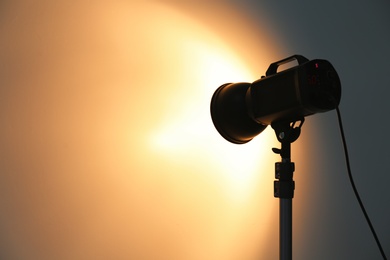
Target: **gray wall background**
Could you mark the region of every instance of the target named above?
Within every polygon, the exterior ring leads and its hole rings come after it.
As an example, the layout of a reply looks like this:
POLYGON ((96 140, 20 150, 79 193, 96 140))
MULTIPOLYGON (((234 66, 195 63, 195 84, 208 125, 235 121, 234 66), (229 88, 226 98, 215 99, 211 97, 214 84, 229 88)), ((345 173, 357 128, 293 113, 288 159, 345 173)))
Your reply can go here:
MULTIPOLYGON (((221 219, 230 207, 224 197, 221 204, 209 198, 221 196, 212 157, 205 159, 210 148, 209 140, 195 134, 196 141, 205 149, 186 162, 171 161, 151 155, 137 134, 155 127, 155 122, 143 119, 157 109, 143 110, 149 100, 148 95, 127 90, 133 70, 160 72, 160 64, 151 57, 142 57, 151 50, 138 48, 140 58, 132 61, 133 53, 123 54, 105 42, 110 27, 99 28, 107 12, 113 20, 118 9, 111 9, 102 4, 94 12, 87 2, 80 1, 80 6, 66 1, 30 3, 23 1, 5 1, 0 3, 1 31, 7 33, 0 42, 14 52, 1 51, 0 112, 2 140, 0 150, 1 197, 0 256, 23 259, 73 259, 77 256, 84 259, 116 255, 119 259, 168 259, 188 254, 193 250, 209 248, 206 241, 215 242, 207 232, 209 227, 221 228, 229 225, 237 222, 221 219), (139 145, 124 156, 120 154, 127 128, 134 133, 129 143, 139 145), (122 114, 134 101, 145 114, 122 114), (124 89, 113 90, 111 80, 123 76, 124 89), (49 130, 30 119, 30 110, 49 125, 49 130), (61 87, 66 90, 70 87, 75 94, 62 99, 61 87), (70 126, 82 122, 81 128, 60 128, 67 122, 70 126), (39 107, 52 96, 59 98, 42 105, 50 105, 47 110, 39 107), (107 130, 107 139, 98 139, 100 129, 107 130), (138 250, 130 247, 141 240, 144 244, 138 250), (65 115, 65 122, 56 124, 58 115, 65 115), (134 209, 144 210, 144 214, 134 214, 134 209), (210 169, 201 164, 210 160, 210 169), (90 37, 98 41, 90 46, 90 37), (108 123, 102 126, 102 114, 108 123), (39 138, 51 141, 42 144, 39 138), (26 74, 12 74, 25 70, 26 74), (126 125, 128 117, 134 121, 126 125), (45 49, 54 42, 54 48, 45 49), (130 162, 136 166, 126 168, 130 162), (112 106, 111 114, 105 112, 112 106), (47 122, 40 114, 48 116, 47 122), (182 221, 177 228, 175 221, 182 221), (124 170, 115 167, 122 164, 124 170), (96 84, 101 92, 96 92, 96 84)), ((320 58, 329 60, 339 73, 342 83, 341 109, 355 183, 386 253, 390 257, 390 209, 388 149, 390 141, 387 136, 390 86, 388 82, 390 51, 390 5, 388 1, 202 1, 164 1, 197 20, 207 17, 203 25, 211 21, 218 7, 229 3, 237 8, 237 17, 232 12, 212 24, 214 29, 232 24, 243 15, 259 25, 259 30, 250 32, 260 40, 267 37, 262 29, 265 23, 277 41, 278 59, 299 53, 310 59, 320 58)), ((295 165, 296 194, 294 200, 294 259, 382 259, 350 186, 335 111, 307 118, 300 139, 292 146, 295 165)), ((252 222, 243 228, 253 227, 254 233, 235 237, 238 245, 253 251, 241 253, 260 259, 278 259, 278 203, 267 190, 258 192, 273 201, 273 208, 253 202, 253 212, 238 212, 252 222), (255 232, 265 234, 255 220, 265 210, 272 210, 273 221, 269 227, 267 245, 257 245, 255 232)), ((243 46, 236 51, 252 66, 265 62, 263 57, 252 57, 257 44, 240 39, 243 46)), ((138 75, 138 84, 129 86, 159 86, 156 82, 170 83, 177 75, 173 73, 156 79, 138 75)), ((154 54, 161 51, 165 54, 162 64, 182 69, 179 63, 169 60, 169 52, 156 41, 154 54)), ((164 89, 159 88, 155 94, 163 105, 166 98, 164 89)), ((143 28, 129 16, 131 26, 142 32, 143 28)), ((267 178, 271 192, 273 172, 267 178)), ((212 155, 223 162, 224 154, 212 155)), ((210 132, 214 130, 208 115, 210 132)), ((122 81, 118 80, 117 85, 122 88, 122 81)), ((223 247, 214 250, 230 250, 223 247)), ((258 74, 265 73, 261 67, 258 74)))

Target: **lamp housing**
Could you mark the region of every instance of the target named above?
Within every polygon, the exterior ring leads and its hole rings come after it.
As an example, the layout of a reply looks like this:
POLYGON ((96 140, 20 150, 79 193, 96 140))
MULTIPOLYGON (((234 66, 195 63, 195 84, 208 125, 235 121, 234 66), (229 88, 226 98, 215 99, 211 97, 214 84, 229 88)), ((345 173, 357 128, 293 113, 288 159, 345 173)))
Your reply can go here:
POLYGON ((266 75, 257 80, 252 83, 228 83, 221 86, 214 92, 211 102, 211 116, 214 124, 219 133, 227 140, 233 143, 240 144, 245 143, 251 140, 268 126, 279 121, 296 121, 313 114, 325 112, 335 109, 339 105, 341 97, 341 85, 339 77, 335 69, 329 61, 321 59, 309 60, 300 55, 295 55, 271 64, 266 72, 266 75), (278 72, 278 66, 297 59, 298 65, 288 69, 278 72))

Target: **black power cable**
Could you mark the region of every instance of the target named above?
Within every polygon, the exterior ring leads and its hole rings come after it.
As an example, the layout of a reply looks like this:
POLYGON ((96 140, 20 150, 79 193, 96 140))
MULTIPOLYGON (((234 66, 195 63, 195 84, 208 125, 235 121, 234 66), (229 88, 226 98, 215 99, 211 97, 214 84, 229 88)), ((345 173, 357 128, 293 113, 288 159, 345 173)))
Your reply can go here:
POLYGON ((349 179, 355 195, 357 199, 361 209, 370 228, 375 240, 377 245, 384 260, 387 260, 387 258, 379 240, 372 224, 367 213, 359 195, 353 179, 350 165, 349 158, 346 141, 343 128, 339 107, 336 107, 336 108, 341 136, 344 148, 344 152, 346 161, 347 168, 349 179))

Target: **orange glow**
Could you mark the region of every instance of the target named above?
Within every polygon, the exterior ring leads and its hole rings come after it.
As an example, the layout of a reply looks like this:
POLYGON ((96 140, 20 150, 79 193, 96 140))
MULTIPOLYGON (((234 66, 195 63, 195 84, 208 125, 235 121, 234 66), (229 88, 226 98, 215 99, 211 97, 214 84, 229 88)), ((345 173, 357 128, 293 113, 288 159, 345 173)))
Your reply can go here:
MULTIPOLYGON (((241 146, 227 143, 214 128, 209 113, 210 99, 215 89, 223 83, 256 80, 265 69, 275 51, 272 46, 259 44, 253 55, 264 56, 264 67, 251 68, 235 51, 235 42, 224 38, 227 30, 240 38, 241 27, 229 28, 219 34, 177 9, 153 2, 140 4, 115 2, 91 6, 81 1, 76 5, 59 2, 49 4, 36 4, 24 20, 15 20, 3 29, 8 36, 1 40, 2 54, 9 63, 8 74, 1 79, 7 101, 0 104, 0 116, 7 127, 2 129, 1 140, 3 152, 1 188, 7 194, 1 203, 12 205, 1 209, 7 238, 10 258, 68 259, 248 259, 264 249, 272 210, 273 155, 270 149, 274 144, 274 134, 269 128, 250 143, 241 146), (21 30, 26 23, 30 27, 21 30)), ((9 18, 12 22, 13 12, 23 13, 24 9, 16 5, 9 18)), ((233 8, 227 5, 218 7, 222 13, 233 8)))

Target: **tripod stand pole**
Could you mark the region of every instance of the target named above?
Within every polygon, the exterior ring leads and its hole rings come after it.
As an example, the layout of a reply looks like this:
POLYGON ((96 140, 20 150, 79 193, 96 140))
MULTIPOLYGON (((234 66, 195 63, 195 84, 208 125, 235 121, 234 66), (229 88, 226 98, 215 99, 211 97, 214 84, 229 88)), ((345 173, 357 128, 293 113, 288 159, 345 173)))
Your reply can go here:
POLYGON ((292 258, 292 199, 290 198, 280 198, 280 221, 279 225, 280 229, 280 238, 279 236, 280 242, 279 240, 280 246, 280 252, 279 252, 281 260, 291 260, 292 258))
POLYGON ((293 180, 293 173, 295 169, 295 165, 291 160, 291 143, 295 141, 300 135, 300 129, 303 123, 303 118, 300 122, 299 126, 295 127, 295 122, 280 122, 272 125, 276 133, 278 139, 281 143, 281 149, 273 148, 273 151, 281 156, 282 160, 283 161, 275 163, 275 178, 278 179, 274 181, 274 197, 279 198, 279 209, 280 213, 279 226, 280 260, 292 260, 292 199, 294 195, 295 184, 293 180))

